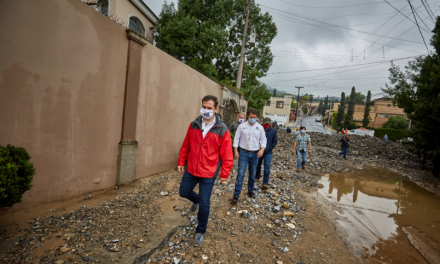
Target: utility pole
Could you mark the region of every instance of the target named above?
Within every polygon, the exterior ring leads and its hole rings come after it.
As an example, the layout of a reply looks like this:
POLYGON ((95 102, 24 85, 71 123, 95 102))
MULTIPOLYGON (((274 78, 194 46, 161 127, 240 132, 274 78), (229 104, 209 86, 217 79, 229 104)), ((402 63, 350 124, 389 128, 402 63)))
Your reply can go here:
POLYGON ((249 16, 250 4, 251 0, 247 0, 247 4, 245 12, 246 12, 246 18, 244 28, 242 43, 240 59, 239 60, 238 70, 236 80, 236 87, 237 89, 241 89, 242 80, 243 70, 244 60, 244 56, 246 41, 248 24, 249 20, 249 16))
POLYGON ((295 121, 297 121, 298 115, 299 100, 300 90, 300 89, 305 87, 302 86, 296 86, 294 87, 298 89, 297 105, 296 110, 296 117, 295 121))

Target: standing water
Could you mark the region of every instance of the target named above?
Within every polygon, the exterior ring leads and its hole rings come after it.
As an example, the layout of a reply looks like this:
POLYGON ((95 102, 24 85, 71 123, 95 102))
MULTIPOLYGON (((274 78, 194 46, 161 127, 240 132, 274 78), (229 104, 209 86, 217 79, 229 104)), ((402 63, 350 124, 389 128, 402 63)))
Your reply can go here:
POLYGON ((319 180, 325 187, 318 192, 328 201, 335 206, 334 211, 339 216, 336 221, 338 232, 354 255, 366 262, 375 263, 440 263, 440 198, 425 190, 409 180, 394 172, 379 168, 369 167, 354 173, 347 173, 327 174, 319 180))

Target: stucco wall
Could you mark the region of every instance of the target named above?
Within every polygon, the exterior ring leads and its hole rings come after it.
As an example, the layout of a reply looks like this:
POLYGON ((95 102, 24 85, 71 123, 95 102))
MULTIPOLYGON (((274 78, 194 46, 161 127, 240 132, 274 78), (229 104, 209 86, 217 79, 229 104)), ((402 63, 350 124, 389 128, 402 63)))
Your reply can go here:
POLYGON ((154 46, 148 44, 143 48, 142 57, 141 76, 138 106, 136 137, 139 144, 138 149, 137 178, 147 176, 162 171, 176 167, 178 154, 190 122, 199 116, 202 97, 209 94, 217 96, 220 101, 221 89, 219 85, 190 67, 180 62, 154 46))
POLYGON ((32 190, 24 194, 24 203, 17 206, 24 207, 54 199, 69 197, 82 193, 112 186, 116 182, 118 144, 120 140, 128 40, 125 36, 125 29, 101 15, 79 0, 45 0, 43 1, 1 1, 0 20, 0 145, 12 144, 16 146, 25 147, 31 155, 37 173, 34 177, 32 190))

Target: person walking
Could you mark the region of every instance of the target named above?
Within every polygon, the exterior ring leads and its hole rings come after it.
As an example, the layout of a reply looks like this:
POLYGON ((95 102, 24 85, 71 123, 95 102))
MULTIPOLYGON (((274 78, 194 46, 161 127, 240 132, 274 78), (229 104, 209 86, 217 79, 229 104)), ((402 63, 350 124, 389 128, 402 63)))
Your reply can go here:
POLYGON ((302 133, 295 138, 295 142, 292 150, 292 154, 296 154, 295 153, 296 150, 297 158, 297 172, 300 172, 301 167, 304 171, 307 161, 308 154, 309 155, 311 155, 311 140, 310 136, 306 133, 306 127, 302 126, 300 128, 300 133, 302 133))
POLYGON ((258 159, 258 161, 256 171, 256 182, 258 182, 261 176, 261 167, 264 160, 264 170, 263 183, 262 187, 263 189, 267 189, 268 188, 270 173, 270 168, 272 157, 272 151, 275 147, 277 144, 277 134, 270 126, 271 119, 269 118, 265 118, 263 122, 263 126, 265 130, 265 135, 267 140, 266 147, 265 149, 262 157, 258 159))
POLYGON ((242 113, 240 113, 238 117, 238 120, 233 122, 233 123, 230 125, 229 130, 234 136, 239 125, 245 122, 245 115, 242 113))
POLYGON ((190 211, 195 212, 198 208, 196 235, 194 242, 194 246, 201 246, 204 240, 203 236, 207 229, 210 210, 210 199, 216 177, 214 176, 221 166, 221 170, 220 181, 225 185, 233 165, 232 144, 231 136, 227 127, 215 113, 218 111, 218 100, 216 96, 208 95, 202 98, 202 107, 200 111, 200 116, 190 123, 187 133, 180 150, 178 161, 178 172, 183 175, 179 191, 180 196, 189 200, 193 203, 190 211), (199 194, 195 193, 194 189, 197 184, 199 185, 199 194), (188 165, 185 171, 185 165, 188 165))
POLYGON ((339 153, 339 155, 343 155, 343 158, 346 159, 346 156, 348 152, 349 147, 349 143, 350 139, 349 139, 348 135, 346 135, 342 136, 339 140, 340 143, 341 141, 341 146, 342 152, 339 153))
POLYGON ((384 138, 385 141, 388 141, 388 137, 386 133, 383 138, 384 138))
POLYGON ((287 127, 286 132, 290 134, 292 133, 292 131, 290 127, 287 127))
POLYGON ((242 188, 244 178, 247 166, 249 167, 248 188, 248 196, 252 198, 254 197, 254 187, 256 170, 258 159, 263 156, 266 146, 267 141, 264 128, 255 121, 259 112, 255 109, 249 109, 248 121, 239 126, 235 135, 233 147, 234 147, 235 158, 238 159, 238 173, 235 184, 235 188, 233 197, 232 204, 237 204, 242 188), (239 146, 241 150, 237 150, 239 146))

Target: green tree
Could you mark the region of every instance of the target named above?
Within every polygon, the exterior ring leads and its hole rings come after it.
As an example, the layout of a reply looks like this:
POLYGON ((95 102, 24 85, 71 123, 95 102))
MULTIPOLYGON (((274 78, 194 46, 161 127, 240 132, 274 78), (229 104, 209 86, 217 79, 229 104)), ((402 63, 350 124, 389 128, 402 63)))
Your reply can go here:
POLYGON ((291 107, 292 109, 296 109, 297 104, 296 100, 292 100, 291 103, 291 107))
MULTIPOLYGON (((355 100, 353 101, 356 103, 365 103, 366 97, 365 95, 359 92, 356 92, 354 96, 355 100)), ((347 101, 350 101, 352 95, 351 95, 347 97, 347 101)))
POLYGON ((277 91, 275 88, 273 91, 272 97, 276 97, 277 95, 277 91))
POLYGON ((382 128, 390 128, 394 129, 401 130, 407 129, 408 125, 408 122, 406 118, 402 116, 390 116, 388 120, 386 122, 382 124, 382 128))
POLYGON ((328 94, 324 101, 323 107, 321 112, 322 116, 325 116, 326 112, 326 111, 328 108, 328 102, 329 104, 328 99, 328 94))
MULTIPOLYGON (((247 1, 243 0, 223 0, 219 1, 211 0, 180 0, 176 9, 173 3, 164 3, 159 20, 155 28, 155 40, 157 47, 213 79, 217 81, 229 80, 234 81, 237 75, 245 18, 245 8, 247 1)), ((250 23, 246 35, 250 35, 251 31, 255 29, 258 40, 256 46, 246 45, 245 51, 246 59, 244 66, 242 87, 259 87, 258 78, 264 77, 272 64, 273 60, 273 55, 270 49, 270 45, 278 30, 269 13, 262 13, 259 5, 253 5, 249 12, 250 23)))
POLYGON ((321 100, 318 106, 317 111, 320 115, 322 112, 323 107, 323 103, 321 100))
POLYGON ((352 89, 351 94, 349 98, 350 98, 348 105, 347 113, 344 122, 344 127, 349 128, 350 128, 350 123, 352 122, 354 113, 355 101, 355 97, 356 93, 355 91, 355 87, 352 87, 352 89))
POLYGON ((410 132, 410 137, 412 137, 414 142, 414 148, 420 153, 431 153, 433 157, 433 168, 432 172, 434 176, 440 177, 440 139, 438 135, 440 132, 440 37, 440 16, 436 19, 436 23, 431 40, 431 44, 435 49, 429 56, 420 56, 409 62, 404 72, 396 65, 390 68, 390 85, 387 84, 385 89, 381 89, 391 97, 395 97, 393 103, 397 103, 398 107, 403 108, 404 111, 413 122, 410 132))
POLYGON ((303 114, 306 115, 308 114, 308 108, 305 104, 302 108, 303 114))
POLYGON ((371 104, 371 91, 368 91, 365 107, 363 119, 363 122, 362 120, 363 127, 367 127, 371 120, 370 116, 371 104))
POLYGON ((341 124, 344 118, 345 108, 345 94, 343 91, 341 94, 341 101, 339 106, 338 109, 337 115, 335 119, 338 127, 341 127, 341 124))
POLYGON ((310 97, 309 102, 312 103, 313 103, 313 95, 309 95, 310 97))
POLYGON ((259 83, 255 86, 247 86, 242 88, 241 91, 245 93, 245 98, 248 102, 248 109, 249 109, 253 108, 258 110, 261 115, 263 108, 268 100, 270 99, 271 95, 265 84, 261 83, 259 83))

